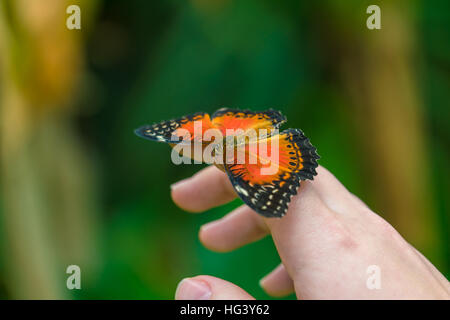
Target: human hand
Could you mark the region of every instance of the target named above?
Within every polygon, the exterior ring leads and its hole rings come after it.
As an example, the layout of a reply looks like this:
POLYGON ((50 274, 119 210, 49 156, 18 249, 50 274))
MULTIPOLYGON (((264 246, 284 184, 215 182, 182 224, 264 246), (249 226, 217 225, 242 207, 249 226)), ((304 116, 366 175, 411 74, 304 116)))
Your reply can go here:
MULTIPOLYGON (((297 195, 293 197, 287 213, 283 218, 263 218, 244 204, 222 218, 202 226, 199 233, 200 240, 209 249, 221 252, 230 251, 271 234, 282 262, 275 270, 261 280, 261 286, 271 296, 283 296, 295 291, 298 299, 450 299, 450 285, 447 279, 421 254, 404 240, 392 226, 368 208, 362 201, 352 194, 326 169, 319 166, 314 181, 303 181, 297 195), (374 265, 380 268, 380 289, 369 289, 367 285, 368 267, 374 265)), ((208 167, 190 178, 179 182, 172 186, 172 197, 175 203, 187 211, 200 212, 233 200, 236 195, 226 174, 214 167, 208 167)), ((182 280, 178 286, 175 299, 254 299, 247 292, 230 282, 210 276, 202 275, 182 280)))

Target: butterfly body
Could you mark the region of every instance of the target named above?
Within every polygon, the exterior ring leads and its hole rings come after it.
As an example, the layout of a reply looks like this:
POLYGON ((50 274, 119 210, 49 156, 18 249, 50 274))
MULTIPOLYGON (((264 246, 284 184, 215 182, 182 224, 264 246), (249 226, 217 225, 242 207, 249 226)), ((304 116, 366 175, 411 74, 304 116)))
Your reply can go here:
POLYGON ((261 215, 268 217, 280 217, 286 214, 291 197, 296 194, 301 180, 312 179, 316 173, 318 155, 306 136, 298 129, 290 129, 279 132, 279 126, 287 120, 280 112, 271 109, 266 111, 256 112, 247 110, 225 109, 219 109, 211 117, 206 113, 198 113, 177 119, 142 127, 136 130, 137 135, 150 140, 169 143, 173 148, 174 153, 192 159, 197 163, 205 162, 214 165, 227 174, 236 192, 245 203, 261 215))

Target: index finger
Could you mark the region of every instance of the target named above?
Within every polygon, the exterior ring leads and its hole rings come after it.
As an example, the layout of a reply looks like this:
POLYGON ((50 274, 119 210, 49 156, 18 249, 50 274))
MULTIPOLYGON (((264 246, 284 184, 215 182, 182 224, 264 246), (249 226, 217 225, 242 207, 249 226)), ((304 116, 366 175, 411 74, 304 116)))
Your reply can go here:
MULTIPOLYGON (((186 210, 192 212, 199 212, 207 210, 213 207, 219 206, 229 202, 237 197, 237 196, 226 173, 213 166, 210 166, 200 171, 191 177, 176 183, 171 186, 171 192, 173 200, 177 205, 186 210)), ((317 168, 318 174, 311 183, 322 199, 330 208, 338 212, 342 212, 349 202, 350 192, 328 171, 320 166, 317 168)))
POLYGON ((177 182, 171 186, 171 192, 172 198, 176 204, 187 211, 196 212, 204 211, 213 207, 219 206, 229 202, 237 197, 237 196, 228 178, 227 174, 221 171, 217 167, 211 166, 200 171, 190 178, 177 182))

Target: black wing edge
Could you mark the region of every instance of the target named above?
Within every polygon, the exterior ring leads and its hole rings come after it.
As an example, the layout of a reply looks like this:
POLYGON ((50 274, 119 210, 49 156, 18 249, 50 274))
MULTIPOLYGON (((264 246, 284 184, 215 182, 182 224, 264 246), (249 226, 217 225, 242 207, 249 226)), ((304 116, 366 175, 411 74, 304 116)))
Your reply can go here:
POLYGON ((212 114, 211 119, 221 116, 229 112, 236 113, 240 112, 251 115, 262 114, 264 114, 268 116, 272 121, 275 127, 278 128, 279 126, 287 121, 287 118, 279 111, 271 108, 267 110, 261 111, 254 111, 247 109, 224 108, 221 108, 212 114))
POLYGON ((299 185, 300 187, 300 180, 298 177, 294 176, 282 186, 280 186, 281 181, 276 181, 272 184, 262 185, 256 185, 250 188, 249 184, 242 180, 242 178, 234 176, 225 165, 226 171, 235 191, 245 204, 262 216, 269 218, 282 218, 286 213, 292 196, 296 195, 299 185), (270 205, 267 205, 268 201, 270 201, 270 205))
POLYGON ((318 165, 317 159, 318 161, 321 157, 318 155, 316 147, 313 146, 310 141, 305 135, 302 130, 298 129, 291 129, 293 128, 285 130, 279 134, 285 134, 285 133, 289 135, 289 140, 297 145, 300 151, 300 155, 297 155, 301 157, 303 167, 296 173, 301 180, 306 180, 308 179, 313 180, 317 174, 316 169, 318 165))
POLYGON ((164 121, 150 125, 145 125, 138 128, 133 131, 139 137, 153 141, 171 143, 177 143, 182 141, 172 139, 172 133, 179 127, 183 124, 190 121, 195 117, 200 116, 204 116, 208 113, 204 112, 199 112, 192 114, 176 119, 164 121))
POLYGON ((292 172, 292 176, 285 180, 281 177, 280 181, 274 181, 274 184, 262 185, 257 185, 252 187, 240 177, 234 175, 230 170, 233 165, 225 165, 226 172, 236 192, 245 204, 261 215, 270 218, 281 218, 286 214, 291 198, 297 194, 301 180, 313 180, 315 175, 317 175, 316 169, 318 165, 317 160, 321 158, 317 153, 316 149, 300 129, 287 129, 280 134, 289 134, 289 139, 298 146, 301 154, 303 167, 298 172, 292 172), (281 186, 282 181, 286 182, 281 186))

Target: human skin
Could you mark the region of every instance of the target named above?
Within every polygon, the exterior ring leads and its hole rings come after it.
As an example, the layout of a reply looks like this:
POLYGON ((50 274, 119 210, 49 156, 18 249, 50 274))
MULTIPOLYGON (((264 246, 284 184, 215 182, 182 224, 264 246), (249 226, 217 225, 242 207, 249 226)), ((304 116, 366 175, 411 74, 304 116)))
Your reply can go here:
MULTIPOLYGON (((271 234, 282 263, 260 281, 261 286, 271 296, 280 297, 295 292, 298 299, 450 299, 450 283, 422 254, 404 240, 400 234, 387 222, 371 210, 359 199, 345 188, 328 170, 320 166, 316 169, 318 174, 313 181, 304 181, 290 204, 287 214, 282 218, 264 218, 245 205, 240 207, 218 220, 203 225, 199 232, 200 241, 209 249, 220 252, 230 251, 271 234), (379 266, 380 288, 374 288, 366 284, 371 275, 369 266, 379 266)), ((190 212, 201 212, 229 202, 237 196, 226 174, 211 166, 189 178, 172 185, 172 198, 177 205, 190 212)), ((179 283, 175 295, 175 299, 254 299, 245 290, 227 281, 212 276, 201 275, 184 279, 179 283)))

